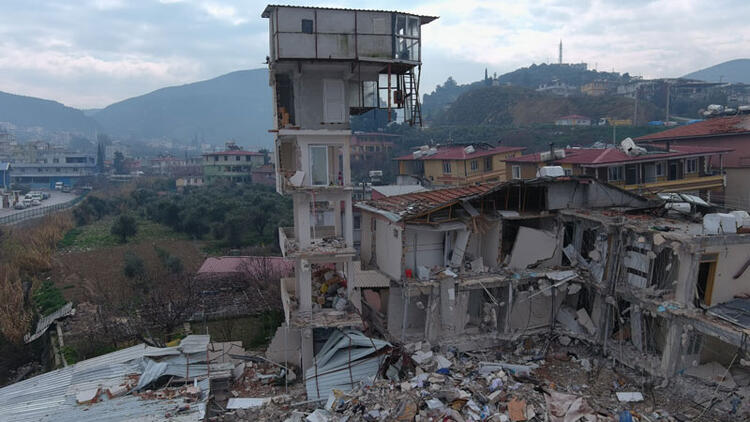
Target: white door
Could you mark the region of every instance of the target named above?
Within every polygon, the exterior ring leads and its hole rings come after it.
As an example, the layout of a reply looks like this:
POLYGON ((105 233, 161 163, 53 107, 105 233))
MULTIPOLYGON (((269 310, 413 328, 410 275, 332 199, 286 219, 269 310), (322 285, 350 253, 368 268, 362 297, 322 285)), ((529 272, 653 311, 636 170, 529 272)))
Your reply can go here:
POLYGON ((316 145, 312 145, 309 147, 310 155, 310 166, 311 184, 315 186, 324 186, 329 185, 328 168, 328 154, 326 146, 316 145))
POLYGON ((345 123, 345 118, 344 84, 344 80, 332 79, 323 79, 324 97, 324 122, 329 123, 345 123))

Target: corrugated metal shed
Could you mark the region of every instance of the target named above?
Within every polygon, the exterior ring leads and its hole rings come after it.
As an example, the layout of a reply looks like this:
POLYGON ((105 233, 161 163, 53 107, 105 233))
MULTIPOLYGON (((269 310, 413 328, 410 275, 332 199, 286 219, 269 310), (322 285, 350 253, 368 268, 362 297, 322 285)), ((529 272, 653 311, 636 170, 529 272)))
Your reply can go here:
POLYGON ((391 345, 387 342, 379 339, 370 338, 355 330, 341 330, 334 332, 315 357, 312 367, 306 371, 305 382, 308 400, 327 398, 333 388, 345 391, 350 391, 360 382, 367 378, 376 376, 384 355, 376 353, 382 349, 391 345))
POLYGON ((40 319, 37 323, 36 329, 33 335, 25 335, 24 338, 25 343, 30 343, 43 335, 51 325, 53 323, 58 319, 71 315, 73 312, 73 306, 72 302, 68 302, 58 310, 47 316, 40 319))
POLYGON ((211 384, 206 376, 208 368, 205 362, 209 336, 187 336, 179 346, 168 348, 153 348, 142 344, 80 362, 0 389, 0 420, 12 422, 17 421, 54 421, 58 422, 105 421, 158 421, 167 419, 166 414, 174 415, 170 421, 198 421, 203 418, 211 384), (190 364, 191 377, 205 377, 198 384, 201 391, 200 399, 189 408, 178 412, 179 408, 184 406, 182 398, 168 399, 146 399, 130 394, 109 399, 105 390, 124 385, 129 377, 140 377, 148 365, 156 359, 168 358, 168 362, 164 362, 164 373, 186 374, 187 355, 183 355, 183 362, 179 362, 180 350, 194 355, 196 365, 190 364), (91 404, 78 404, 76 397, 78 393, 97 390, 98 402, 91 404), (202 354, 197 352, 203 346, 202 354), (197 356, 203 356, 202 362, 197 356))

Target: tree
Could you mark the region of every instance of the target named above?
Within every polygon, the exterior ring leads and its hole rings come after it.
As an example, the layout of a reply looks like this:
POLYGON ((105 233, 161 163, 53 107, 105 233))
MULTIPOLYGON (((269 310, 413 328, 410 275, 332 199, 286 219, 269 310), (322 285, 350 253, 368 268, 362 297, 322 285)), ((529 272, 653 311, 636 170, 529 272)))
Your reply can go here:
POLYGON ((143 259, 137 255, 129 251, 124 256, 123 273, 127 278, 132 279, 143 277, 145 274, 145 265, 143 259))
POLYGON ((123 214, 116 218, 112 226, 110 231, 112 235, 118 236, 121 243, 126 243, 128 237, 134 236, 137 232, 137 224, 135 219, 131 216, 123 214))
POLYGON ((115 172, 115 174, 126 174, 125 167, 125 158, 122 152, 118 151, 116 151, 114 155, 114 160, 113 164, 115 172))

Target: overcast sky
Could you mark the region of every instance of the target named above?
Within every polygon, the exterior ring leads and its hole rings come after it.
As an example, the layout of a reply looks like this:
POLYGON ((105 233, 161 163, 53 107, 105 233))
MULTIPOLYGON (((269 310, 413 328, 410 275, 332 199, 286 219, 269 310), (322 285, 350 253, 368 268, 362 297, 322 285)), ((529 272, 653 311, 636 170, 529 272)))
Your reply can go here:
MULTIPOLYGON (((96 108, 166 86, 208 79, 231 71, 262 67, 267 51, 267 22, 260 17, 265 1, 200 0, 3 0, 0 15, 0 91, 52 99, 78 108, 96 108)), ((461 84, 482 78, 485 67, 500 74, 531 64, 557 60, 557 43, 563 39, 565 62, 588 62, 590 67, 652 77, 677 76, 731 59, 750 57, 750 30, 746 29, 750 10, 749 0, 648 0, 521 0, 499 1, 458 0, 436 1, 325 1, 315 2, 286 0, 282 3, 404 10, 441 17, 423 28, 423 92, 428 92, 451 75, 461 84)))

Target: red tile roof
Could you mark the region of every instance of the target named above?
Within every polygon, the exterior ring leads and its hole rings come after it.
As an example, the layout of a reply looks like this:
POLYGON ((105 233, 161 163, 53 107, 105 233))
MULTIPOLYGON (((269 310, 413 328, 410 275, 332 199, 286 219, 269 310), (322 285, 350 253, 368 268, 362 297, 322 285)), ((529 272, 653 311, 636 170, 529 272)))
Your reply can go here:
MULTIPOLYGON (((671 158, 698 155, 710 155, 720 153, 725 153, 733 151, 732 149, 711 147, 676 145, 670 146, 671 152, 652 152, 644 155, 634 156, 630 156, 619 149, 615 148, 571 148, 565 149, 565 158, 554 160, 554 163, 559 164, 602 165, 630 162, 651 161, 666 158, 671 158)), ((507 159, 506 162, 537 163, 541 162, 540 153, 535 153, 507 159)))
POLYGON ((664 131, 636 138, 636 141, 642 141, 665 140, 698 137, 718 136, 728 134, 750 133, 750 115, 737 115, 739 116, 718 117, 682 126, 675 127, 664 131))
POLYGON ((226 256, 224 257, 210 257, 206 259, 198 271, 198 274, 227 274, 243 272, 247 270, 257 269, 258 266, 267 264, 273 271, 278 272, 282 277, 293 273, 293 263, 285 258, 270 256, 266 257, 244 256, 226 256))
POLYGON ((367 201, 366 205, 382 210, 401 215, 402 217, 419 215, 432 209, 445 205, 451 204, 463 198, 487 192, 498 183, 489 184, 471 185, 457 187, 453 187, 429 191, 412 193, 387 197, 376 200, 367 201))
POLYGON ((479 147, 475 147, 475 152, 468 154, 464 151, 467 145, 455 145, 451 146, 442 146, 437 148, 437 153, 430 155, 424 155, 418 158, 414 158, 413 154, 410 154, 395 158, 395 160, 461 160, 477 158, 485 156, 503 153, 513 152, 525 150, 525 147, 505 146, 499 146, 487 149, 479 147))
POLYGON ((241 155, 257 156, 261 156, 265 155, 259 152, 240 150, 228 150, 226 151, 207 153, 203 154, 204 156, 225 155, 241 155))

